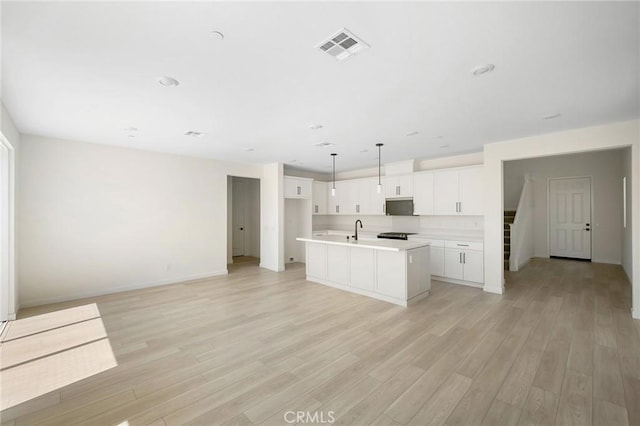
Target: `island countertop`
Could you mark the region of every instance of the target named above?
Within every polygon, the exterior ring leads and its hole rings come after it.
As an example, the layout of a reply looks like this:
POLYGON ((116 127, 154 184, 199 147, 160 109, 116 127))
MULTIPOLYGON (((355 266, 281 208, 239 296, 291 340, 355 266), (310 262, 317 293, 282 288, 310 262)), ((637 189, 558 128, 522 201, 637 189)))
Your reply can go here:
POLYGON ((316 236, 308 238, 296 238, 297 241, 316 243, 321 243, 333 245, 340 245, 352 247, 368 248, 377 250, 396 251, 396 252, 414 249, 422 247, 429 246, 430 242, 415 240, 411 241, 407 240, 401 240, 369 238, 361 238, 355 242, 352 238, 348 240, 344 235, 326 235, 324 236, 316 236))

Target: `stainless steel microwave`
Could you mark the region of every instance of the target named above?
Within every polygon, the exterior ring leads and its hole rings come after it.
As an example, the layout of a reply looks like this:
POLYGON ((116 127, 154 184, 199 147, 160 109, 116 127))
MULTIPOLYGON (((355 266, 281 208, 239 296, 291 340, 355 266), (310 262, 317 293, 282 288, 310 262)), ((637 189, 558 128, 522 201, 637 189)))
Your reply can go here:
POLYGON ((403 216, 414 216, 414 207, 413 198, 403 198, 399 199, 386 199, 385 211, 386 215, 403 216))

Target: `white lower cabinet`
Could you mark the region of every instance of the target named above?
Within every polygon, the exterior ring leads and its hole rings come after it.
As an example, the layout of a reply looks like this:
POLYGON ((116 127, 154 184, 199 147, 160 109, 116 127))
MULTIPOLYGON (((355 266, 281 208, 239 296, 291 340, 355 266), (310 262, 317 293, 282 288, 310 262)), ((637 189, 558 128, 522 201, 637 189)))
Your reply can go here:
POLYGON ((484 282, 484 273, 483 244, 479 242, 445 241, 445 266, 444 277, 480 284, 484 282))
POLYGON ((332 245, 327 245, 327 254, 326 258, 327 262, 327 279, 333 282, 344 285, 348 284, 350 276, 348 257, 349 248, 344 246, 332 245))
POLYGON ((430 259, 430 246, 425 246, 407 250, 394 251, 359 247, 348 244, 327 244, 306 241, 306 268, 307 280, 331 286, 404 306, 411 302, 416 301, 428 296, 431 286, 430 259))
POLYGON ((352 247, 354 248, 350 248, 350 261, 351 265, 350 270, 350 286, 363 290, 374 291, 375 289, 376 269, 375 251, 373 249, 352 247))

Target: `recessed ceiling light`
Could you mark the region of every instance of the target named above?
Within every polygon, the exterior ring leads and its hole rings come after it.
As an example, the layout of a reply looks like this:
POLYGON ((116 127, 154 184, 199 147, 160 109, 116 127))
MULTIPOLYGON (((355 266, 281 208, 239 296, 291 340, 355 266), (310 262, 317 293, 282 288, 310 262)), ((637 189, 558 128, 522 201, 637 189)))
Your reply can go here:
POLYGON ((203 133, 196 131, 188 131, 183 134, 186 136, 196 137, 200 137, 204 134, 203 133))
POLYGON ((404 134, 407 136, 414 136, 419 134, 419 132, 417 131, 411 131, 404 134))
POLYGON ((131 126, 133 127, 128 127, 124 129, 127 132, 137 132, 139 128, 131 126))
POLYGON ((134 138, 137 136, 134 134, 129 134, 128 137, 130 138, 134 138))
POLYGON ((443 144, 445 145, 440 145, 439 148, 444 149, 449 147, 449 145, 447 144, 443 144))
POLYGON ((548 120, 554 119, 559 117, 562 115, 559 113, 555 113, 555 114, 544 116, 543 119, 548 120))
POLYGON ((471 71, 474 76, 477 76, 485 74, 491 72, 496 68, 493 64, 483 64, 485 65, 480 65, 475 67, 471 71))
POLYGON ((247 152, 252 152, 256 150, 253 148, 244 148, 246 149, 242 149, 247 152))
POLYGON ((223 33, 219 31, 215 30, 211 31, 211 33, 214 37, 220 40, 224 40, 225 37, 223 33))
POLYGON ((322 126, 324 125, 318 124, 313 124, 315 125, 311 125, 310 128, 312 130, 318 130, 324 127, 322 126))
POLYGON ((160 85, 167 87, 175 87, 179 85, 179 82, 175 79, 171 77, 167 76, 162 76, 164 77, 159 77, 157 80, 160 85))
POLYGON ((366 149, 364 149, 359 152, 361 153, 366 153, 370 150, 366 149))
POLYGON ((329 142, 321 142, 323 143, 314 144, 316 145, 314 146, 321 147, 325 148, 334 146, 334 144, 329 142))

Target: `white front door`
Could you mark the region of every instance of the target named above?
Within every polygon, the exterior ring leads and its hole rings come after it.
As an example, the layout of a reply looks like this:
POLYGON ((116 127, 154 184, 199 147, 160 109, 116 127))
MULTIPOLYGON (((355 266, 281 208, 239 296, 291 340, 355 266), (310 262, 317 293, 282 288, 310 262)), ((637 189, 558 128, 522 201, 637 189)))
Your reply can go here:
POLYGON ((245 223, 246 199, 247 187, 246 183, 243 179, 233 178, 232 183, 232 256, 241 256, 245 254, 245 223))
POLYGON ((583 259, 591 259, 591 178, 562 178, 549 180, 549 256, 565 257, 583 259))

